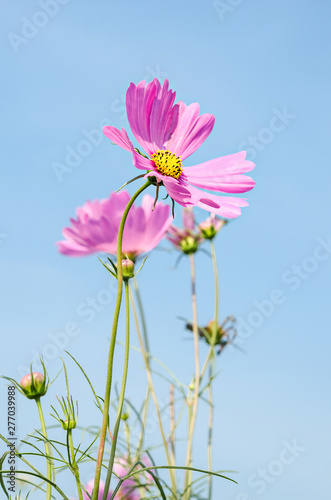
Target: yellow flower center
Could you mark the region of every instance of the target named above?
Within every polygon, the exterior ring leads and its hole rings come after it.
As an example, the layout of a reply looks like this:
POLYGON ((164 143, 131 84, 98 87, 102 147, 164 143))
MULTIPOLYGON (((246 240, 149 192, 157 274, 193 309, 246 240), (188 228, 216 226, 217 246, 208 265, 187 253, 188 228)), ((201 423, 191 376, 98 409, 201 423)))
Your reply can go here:
POLYGON ((151 156, 151 157, 155 164, 158 171, 159 172, 164 175, 173 177, 173 178, 177 179, 181 176, 182 172, 182 162, 180 156, 177 156, 169 151, 159 150, 151 156))

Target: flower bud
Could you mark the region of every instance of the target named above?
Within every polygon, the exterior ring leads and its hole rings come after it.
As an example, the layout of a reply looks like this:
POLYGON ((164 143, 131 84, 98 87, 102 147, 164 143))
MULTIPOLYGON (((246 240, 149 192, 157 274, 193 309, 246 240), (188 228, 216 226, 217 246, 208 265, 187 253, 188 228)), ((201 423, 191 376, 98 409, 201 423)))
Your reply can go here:
POLYGON ((206 220, 199 224, 199 227, 201 235, 204 239, 207 239, 212 240, 217 234, 221 228, 225 225, 227 221, 216 217, 215 214, 211 214, 206 220))
POLYGON ((129 413, 128 412, 124 412, 123 414, 122 412, 121 418, 123 421, 127 421, 129 417, 129 413))
POLYGON ((200 242, 199 238, 190 235, 184 238, 179 242, 179 246, 183 253, 187 254, 188 255, 194 254, 198 249, 200 242))
POLYGON ((46 386, 45 376, 39 372, 34 372, 26 375, 22 378, 19 385, 22 390, 26 396, 30 399, 35 399, 45 395, 47 390, 47 384, 46 386))
POLYGON ((127 279, 133 278, 134 274, 134 263, 132 260, 128 259, 124 259, 122 260, 123 278, 125 280, 129 280, 127 279))
POLYGON ((61 419, 60 421, 61 425, 64 430, 71 430, 75 428, 77 424, 77 423, 74 417, 73 419, 63 420, 61 419))

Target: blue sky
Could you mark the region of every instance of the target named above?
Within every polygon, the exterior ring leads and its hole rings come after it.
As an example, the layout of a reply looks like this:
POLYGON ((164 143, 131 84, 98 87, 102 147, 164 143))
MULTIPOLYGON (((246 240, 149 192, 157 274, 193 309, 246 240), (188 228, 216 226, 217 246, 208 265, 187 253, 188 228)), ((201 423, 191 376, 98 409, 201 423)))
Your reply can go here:
MULTIPOLYGON (((102 306, 89 325, 77 312, 79 305, 102 290, 113 286, 96 258, 71 259, 58 255, 54 242, 61 239, 61 229, 87 199, 103 198, 136 174, 129 155, 95 132, 96 142, 85 149, 82 143, 105 123, 127 127, 123 97, 130 82, 168 78, 179 99, 187 103, 200 102, 201 111, 213 113, 217 119, 211 136, 186 164, 194 164, 245 148, 257 166, 253 173, 257 186, 248 195, 250 206, 220 234, 216 242, 221 276, 221 316, 236 315, 241 326, 238 342, 245 353, 228 348, 219 360, 221 373, 215 387, 215 468, 237 469, 239 485, 216 482, 214 498, 233 500, 315 498, 326 500, 329 492, 330 400, 328 393, 330 340, 328 311, 330 292, 331 234, 329 219, 330 168, 327 151, 330 134, 330 2, 318 2, 225 0, 221 2, 189 0, 158 2, 60 1, 51 12, 48 2, 7 2, 1 15, 2 111, 0 255, 2 312, 0 320, 4 348, 1 357, 1 373, 17 378, 36 354, 48 352, 48 370, 55 376, 64 352, 51 341, 74 322, 77 329, 66 346, 87 369, 100 394, 104 391, 105 366, 113 304, 102 306), (295 441, 300 449, 291 454, 295 459, 280 470, 275 463, 295 441), (269 470, 269 479, 257 479, 263 469, 269 470), (66 169, 59 175, 59 163, 66 169)), ((190 317, 189 266, 185 258, 174 272, 175 253, 154 251, 139 279, 147 308, 152 349, 184 382, 189 380, 193 371, 192 346, 177 316, 190 317), (156 297, 155 288, 159 286, 161 299, 156 297)), ((198 274, 199 321, 208 322, 212 314, 212 279, 209 259, 202 253, 197 256, 198 274)), ((95 424, 98 417, 75 368, 71 365, 72 392, 81 403, 82 425, 95 424)), ((133 353, 128 394, 136 402, 145 391, 145 381, 139 356, 133 353)), ((36 424, 30 402, 18 400, 18 427, 21 438, 36 424)), ((198 464, 205 467, 205 434, 200 433, 195 444, 198 464)), ((44 406, 64 389, 58 380, 44 406)), ((1 405, 6 406, 6 386, 0 386, 1 405)), ((167 387, 160 382, 160 398, 167 398, 167 387)), ((198 418, 203 429, 206 412, 202 409, 198 418)), ((5 411, 1 412, 1 429, 5 429, 5 411)))

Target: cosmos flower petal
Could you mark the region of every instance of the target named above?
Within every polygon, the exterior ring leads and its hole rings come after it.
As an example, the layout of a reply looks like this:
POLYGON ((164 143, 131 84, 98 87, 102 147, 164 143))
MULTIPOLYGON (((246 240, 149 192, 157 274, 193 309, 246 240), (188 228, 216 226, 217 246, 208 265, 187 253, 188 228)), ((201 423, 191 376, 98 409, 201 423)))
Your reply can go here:
POLYGON ((193 230, 195 227, 195 223, 193 210, 190 208, 184 208, 182 212, 183 226, 185 229, 189 230, 193 230))
POLYGON ((133 146, 132 143, 129 139, 127 133, 123 127, 121 131, 112 126, 106 126, 104 127, 103 128, 103 133, 113 142, 122 148, 130 152, 134 151, 133 150, 133 146))
POLYGON ((188 106, 182 102, 179 102, 179 113, 177 126, 170 140, 166 143, 165 148, 171 151, 183 160, 185 159, 197 150, 210 134, 213 128, 215 120, 214 116, 210 114, 204 114, 199 117, 200 108, 199 104, 195 103, 188 106))
POLYGON ((188 185, 185 186, 174 182, 165 181, 165 186, 170 196, 178 203, 184 207, 196 205, 203 209, 226 218, 234 218, 240 215, 241 213, 240 207, 247 206, 248 204, 245 199, 234 197, 225 197, 212 194, 205 192, 188 185))
POLYGON ((133 163, 136 168, 143 170, 149 170, 154 169, 154 163, 153 161, 146 158, 140 154, 135 151, 133 151, 133 163))
POLYGON ((175 92, 168 88, 168 82, 166 79, 162 87, 156 78, 146 85, 144 80, 137 85, 131 83, 127 91, 126 98, 126 104, 128 120, 132 131, 136 139, 146 152, 150 155, 158 149, 162 149, 165 142, 169 139, 177 124, 178 116, 178 106, 174 106, 175 92))
POLYGON ((240 193, 249 191, 254 187, 255 183, 250 177, 241 174, 249 171, 253 169, 255 165, 253 162, 245 160, 246 152, 242 152, 214 159, 192 167, 184 167, 182 172, 186 175, 187 182, 201 188, 224 192, 235 193, 240 193))
MULTIPOLYGON (((113 255, 117 254, 117 239, 120 222, 125 208, 130 198, 129 193, 123 190, 118 193, 112 193, 108 199, 88 202, 77 210, 79 217, 71 220, 71 227, 64 228, 63 233, 65 240, 57 243, 59 252, 65 255, 78 257, 100 252, 105 252, 113 255)), ((142 206, 133 205, 129 212, 124 230, 122 247, 123 253, 130 255, 134 258, 153 249, 163 237, 172 220, 170 216, 170 207, 162 202, 158 202, 153 210, 154 199, 149 195, 145 195, 142 200, 142 206)))

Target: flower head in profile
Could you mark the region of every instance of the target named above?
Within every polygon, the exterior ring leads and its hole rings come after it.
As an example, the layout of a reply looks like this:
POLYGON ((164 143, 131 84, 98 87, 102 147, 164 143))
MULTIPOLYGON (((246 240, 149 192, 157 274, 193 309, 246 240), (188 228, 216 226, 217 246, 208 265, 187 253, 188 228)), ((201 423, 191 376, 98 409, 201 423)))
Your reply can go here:
MULTIPOLYGON (((72 227, 64 227, 63 234, 66 240, 58 242, 59 252, 66 255, 78 257, 100 252, 116 255, 117 249, 117 239, 120 222, 125 208, 131 198, 127 191, 122 191, 118 193, 112 193, 109 198, 86 203, 83 207, 77 207, 77 219, 71 219, 72 227)), ((143 197, 141 206, 132 206, 128 215, 124 230, 122 249, 124 255, 128 256, 133 261, 141 254, 148 252, 158 245, 172 221, 169 206, 161 202, 156 203, 153 211, 154 198, 147 194, 143 197)))
POLYGON ((183 228, 179 228, 172 224, 168 229, 166 234, 166 238, 179 250, 184 253, 189 255, 194 253, 197 251, 200 244, 203 240, 199 228, 195 224, 193 209, 188 207, 183 209, 182 216, 183 228))
POLYGON ((249 205, 244 199, 236 197, 220 196, 203 191, 199 188, 226 193, 243 193, 252 189, 256 183, 249 177, 244 174, 254 169, 254 163, 247 161, 245 151, 214 159, 191 167, 183 166, 183 161, 198 149, 212 131, 215 119, 213 115, 206 113, 199 116, 200 108, 197 102, 188 106, 181 101, 175 104, 175 93, 170 88, 166 79, 162 87, 157 79, 147 84, 143 81, 136 85, 131 83, 126 94, 126 107, 129 124, 135 138, 148 155, 143 155, 133 145, 124 129, 119 130, 112 126, 103 127, 105 135, 115 143, 132 154, 135 167, 142 170, 147 170, 145 177, 149 177, 156 186, 163 185, 171 198, 182 206, 197 206, 227 218, 234 218, 241 214, 240 208, 249 205))

